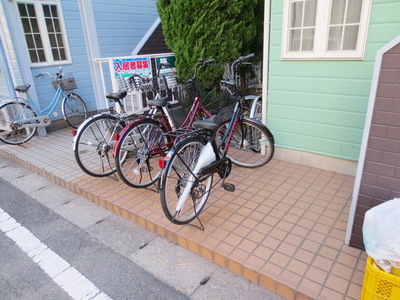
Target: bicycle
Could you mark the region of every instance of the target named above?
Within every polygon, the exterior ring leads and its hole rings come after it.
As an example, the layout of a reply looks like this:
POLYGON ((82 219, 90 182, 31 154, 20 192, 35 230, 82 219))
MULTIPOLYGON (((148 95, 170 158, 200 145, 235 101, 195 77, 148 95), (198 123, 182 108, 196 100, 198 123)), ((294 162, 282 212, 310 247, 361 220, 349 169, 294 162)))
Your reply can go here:
MULTIPOLYGON (((256 121, 243 116, 242 104, 243 98, 233 92, 232 97, 234 105, 228 126, 218 124, 218 117, 215 115, 208 119, 193 122, 192 126, 165 134, 177 137, 176 142, 165 157, 159 161, 162 171, 159 181, 159 186, 161 205, 165 216, 173 223, 181 225, 189 223, 198 216, 204 207, 213 187, 213 176, 216 172, 222 180, 221 186, 227 191, 234 192, 235 185, 225 182, 232 170, 232 160, 228 153, 232 146, 232 142, 238 131, 246 122, 255 126, 258 130, 264 143, 263 147, 268 148, 268 155, 266 155, 265 164, 272 159, 274 152, 274 137, 267 127, 256 121), (221 137, 221 130, 224 131, 221 137)), ((236 74, 237 70, 244 61, 254 56, 248 55, 239 58, 231 64, 232 74, 236 74)), ((231 86, 236 83, 223 80, 222 84, 231 86)), ((199 219, 202 229, 204 228, 199 219)))
MULTIPOLYGON (((146 101, 151 108, 148 114, 134 121, 122 130, 114 150, 115 164, 119 175, 124 182, 131 187, 140 188, 148 187, 157 181, 159 176, 158 159, 164 155, 172 145, 172 140, 169 136, 160 141, 161 136, 166 132, 176 129, 177 125, 171 115, 170 110, 170 105, 167 96, 159 99, 146 101)), ((185 127, 190 125, 197 119, 203 119, 211 116, 211 113, 207 110, 203 101, 202 92, 197 76, 198 68, 212 64, 215 60, 212 59, 208 60, 202 60, 194 66, 194 76, 182 85, 189 85, 194 89, 195 96, 185 119, 179 127, 185 127)))
POLYGON ((114 164, 114 160, 109 158, 115 142, 113 135, 120 132, 127 125, 127 116, 121 101, 127 94, 127 91, 117 93, 107 94, 105 98, 115 102, 115 106, 120 108, 117 111, 112 108, 107 112, 102 112, 87 119, 78 129, 72 131, 73 137, 73 152, 78 165, 86 174, 96 177, 103 177, 113 174, 116 170, 114 164))
MULTIPOLYGON (((89 118, 77 130, 71 131, 74 137, 73 142, 73 149, 75 158, 80 168, 87 174, 96 177, 104 177, 115 173, 116 167, 112 155, 116 141, 114 136, 120 134, 124 128, 138 116, 128 116, 123 105, 122 101, 126 96, 128 90, 140 90, 146 94, 150 93, 155 98, 159 98, 161 92, 156 81, 160 78, 159 73, 161 68, 167 64, 160 64, 156 78, 144 78, 138 75, 133 75, 122 82, 126 90, 115 93, 106 94, 106 98, 115 102, 115 106, 106 111, 101 112, 89 118)), ((165 89, 169 88, 165 84, 165 89)))
POLYGON ((8 101, 0 106, 0 140, 8 144, 17 145, 28 142, 35 134, 38 127, 44 127, 50 125, 52 116, 56 116, 55 110, 59 102, 61 101, 62 114, 67 123, 73 128, 77 128, 80 123, 87 117, 87 109, 86 105, 80 96, 75 93, 63 90, 62 81, 63 74, 61 67, 59 71, 55 76, 45 72, 38 74, 35 78, 41 78, 45 76, 51 77, 56 88, 56 91, 52 100, 46 108, 40 109, 29 95, 28 91, 31 85, 28 84, 15 87, 16 91, 21 94, 26 94, 25 98, 19 97, 8 101))

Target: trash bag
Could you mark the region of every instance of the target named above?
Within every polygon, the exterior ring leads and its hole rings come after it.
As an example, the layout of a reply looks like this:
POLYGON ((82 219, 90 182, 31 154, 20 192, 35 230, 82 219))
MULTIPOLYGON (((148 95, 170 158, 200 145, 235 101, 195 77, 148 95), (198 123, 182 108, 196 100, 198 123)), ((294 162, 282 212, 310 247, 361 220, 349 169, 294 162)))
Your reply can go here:
POLYGON ((381 261, 388 260, 393 266, 400 267, 400 198, 395 198, 395 199, 387 201, 368 210, 365 215, 363 226, 363 238, 365 249, 368 255, 376 261, 381 261))

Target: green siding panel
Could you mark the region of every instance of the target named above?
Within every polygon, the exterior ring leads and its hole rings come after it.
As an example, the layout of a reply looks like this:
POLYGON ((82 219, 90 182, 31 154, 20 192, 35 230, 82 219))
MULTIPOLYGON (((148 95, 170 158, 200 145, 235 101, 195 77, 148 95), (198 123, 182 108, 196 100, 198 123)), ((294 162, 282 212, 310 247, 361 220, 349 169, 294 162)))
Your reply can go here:
POLYGON ((271 7, 271 18, 268 107, 268 126, 274 134, 278 146, 335 157, 351 160, 358 160, 370 90, 371 81, 373 74, 376 52, 400 34, 400 1, 393 1, 373 0, 371 10, 370 23, 364 60, 360 61, 348 60, 297 60, 281 61, 282 25, 283 0, 272 0, 271 7))

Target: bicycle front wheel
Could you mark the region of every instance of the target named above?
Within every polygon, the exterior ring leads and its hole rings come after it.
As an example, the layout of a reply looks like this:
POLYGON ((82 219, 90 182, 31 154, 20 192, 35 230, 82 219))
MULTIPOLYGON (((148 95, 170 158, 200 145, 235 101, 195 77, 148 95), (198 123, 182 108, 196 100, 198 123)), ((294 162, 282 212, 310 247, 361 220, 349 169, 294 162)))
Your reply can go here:
POLYGON ((124 133, 120 137, 115 150, 115 162, 118 173, 123 181, 128 185, 132 187, 139 188, 147 187, 154 183, 158 180, 160 172, 159 164, 159 160, 163 155, 164 151, 168 150, 169 138, 163 135, 167 131, 158 121, 150 119, 142 119, 136 123, 124 133))
POLYGON ((75 93, 67 93, 67 97, 64 97, 62 104, 62 111, 64 118, 69 125, 73 128, 77 129, 83 122, 87 117, 87 108, 85 103, 81 97, 75 93))
POLYGON ((26 142, 30 140, 35 134, 37 130, 36 120, 37 114, 35 110, 27 104, 22 102, 10 102, 3 104, 0 108, 0 141, 9 144, 14 145, 18 145, 26 142))
POLYGON ((78 132, 74 140, 74 152, 75 158, 80 168, 86 173, 92 176, 99 177, 107 176, 113 174, 116 170, 113 155, 113 151, 115 143, 114 136, 115 133, 120 133, 125 125, 125 123, 120 121, 116 116, 108 115, 105 114, 96 116, 86 122, 78 132))
POLYGON ((163 211, 168 220, 176 224, 186 224, 190 222, 199 215, 204 207, 209 196, 213 180, 213 175, 211 174, 205 177, 202 181, 196 180, 192 172, 195 168, 202 148, 206 145, 206 140, 200 136, 194 136, 183 140, 176 145, 175 152, 167 162, 167 164, 163 171, 160 181, 160 198, 163 211))
MULTIPOLYGON (((253 168, 262 166, 268 163, 272 159, 275 150, 274 139, 271 133, 266 126, 257 121, 247 117, 244 117, 242 121, 238 125, 234 132, 228 153, 229 157, 233 163, 239 166, 249 168, 253 168)), ((219 137, 223 136, 229 125, 229 121, 221 124, 218 130, 219 134, 219 137)))

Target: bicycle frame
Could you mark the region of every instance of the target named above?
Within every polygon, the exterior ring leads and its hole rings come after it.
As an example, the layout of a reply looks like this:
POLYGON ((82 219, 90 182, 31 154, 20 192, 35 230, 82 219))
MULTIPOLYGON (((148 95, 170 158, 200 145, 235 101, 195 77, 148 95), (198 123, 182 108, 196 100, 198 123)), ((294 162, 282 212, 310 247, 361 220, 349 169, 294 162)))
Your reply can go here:
MULTIPOLYGON (((30 127, 31 124, 35 124, 35 126, 48 126, 50 123, 50 119, 54 112, 58 104, 63 97, 68 97, 62 89, 59 85, 54 95, 52 100, 49 105, 45 108, 41 110, 35 103, 27 92, 27 98, 20 98, 25 102, 31 107, 35 110, 38 116, 34 118, 27 118, 19 121, 21 127, 30 127)), ((23 112, 21 115, 25 114, 23 112)))
POLYGON ((41 110, 35 103, 31 97, 28 97, 27 101, 29 105, 31 105, 36 111, 40 116, 51 116, 55 110, 55 109, 62 98, 63 96, 68 97, 59 85, 54 95, 52 100, 49 105, 45 108, 41 110))
MULTIPOLYGON (((192 125, 191 124, 195 121, 196 115, 210 117, 211 113, 206 110, 203 105, 200 97, 196 96, 185 119, 180 127, 181 128, 192 125)), ((166 107, 161 108, 162 112, 161 116, 157 117, 156 114, 160 107, 153 107, 146 118, 154 119, 160 122, 164 127, 167 131, 171 131, 175 129, 175 124, 166 107)), ((119 136, 123 136, 130 128, 138 123, 145 118, 139 118, 134 121, 125 127, 119 135, 119 136)), ((156 142, 154 146, 150 149, 150 153, 155 155, 159 155, 164 153, 165 149, 160 149, 156 142)), ((168 148, 167 150, 172 146, 173 142, 172 140, 171 143, 166 145, 168 148)), ((119 137, 117 143, 121 142, 119 137)), ((118 149, 118 144, 117 146, 113 149, 118 149)), ((115 157, 117 153, 114 152, 115 157)))

